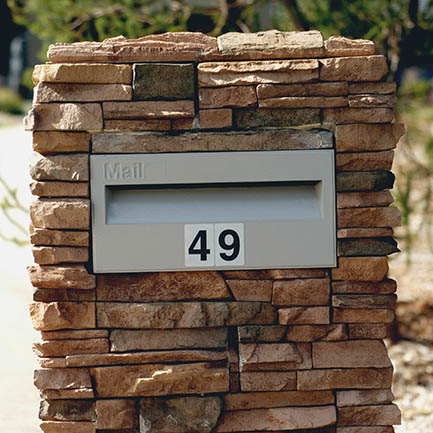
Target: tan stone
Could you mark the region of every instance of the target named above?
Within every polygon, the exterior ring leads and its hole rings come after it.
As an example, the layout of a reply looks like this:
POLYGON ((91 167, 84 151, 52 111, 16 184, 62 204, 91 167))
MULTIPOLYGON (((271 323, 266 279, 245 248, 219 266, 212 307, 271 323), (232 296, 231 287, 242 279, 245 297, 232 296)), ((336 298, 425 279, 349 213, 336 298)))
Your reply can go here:
POLYGON ((38 246, 34 246, 32 250, 35 263, 42 265, 58 264, 63 263, 78 263, 87 262, 89 259, 88 248, 82 247, 56 247, 38 246))
POLYGON ((103 107, 104 119, 128 119, 159 118, 185 118, 194 116, 194 101, 184 100, 177 101, 144 101, 122 102, 104 102, 103 107))
POLYGON ((257 95, 259 99, 263 99, 287 97, 327 97, 344 96, 348 94, 348 82, 329 82, 327 83, 295 84, 288 85, 268 84, 259 84, 257 87, 257 95))
POLYGON ((36 302, 43 302, 47 303, 54 302, 79 301, 96 301, 95 290, 69 289, 54 289, 36 288, 33 293, 33 300, 36 302))
POLYGON ((285 338, 287 341, 300 342, 327 341, 331 341, 346 340, 348 337, 346 329, 343 325, 301 325, 297 326, 288 326, 285 338))
POLYGON ((384 389, 380 390, 359 390, 341 391, 337 391, 336 395, 337 399, 337 406, 340 407, 352 406, 371 405, 389 403, 394 400, 394 396, 390 389, 384 389))
POLYGON ((321 278, 326 276, 325 270, 317 269, 275 269, 271 270, 243 271, 224 271, 223 274, 226 279, 262 280, 267 279, 276 280, 286 279, 309 278, 321 278))
POLYGON ((286 326, 276 325, 265 326, 259 325, 249 325, 247 326, 241 326, 237 328, 238 334, 238 341, 241 343, 273 343, 280 342, 284 341, 284 337, 286 330, 286 326))
POLYGON ((49 180, 72 181, 89 181, 89 159, 88 155, 83 154, 61 155, 45 156, 38 154, 33 154, 30 169, 30 174, 34 180, 49 180))
POLYGON ((246 85, 268 83, 282 84, 287 83, 297 83, 310 82, 318 79, 318 72, 319 64, 317 60, 271 60, 267 61, 224 62, 214 62, 202 63, 198 65, 198 75, 199 85, 205 87, 213 87, 235 85, 246 85))
POLYGON ((42 72, 44 64, 38 64, 33 66, 35 67, 34 68, 32 72, 32 81, 35 87, 39 82, 40 80, 40 75, 42 72))
POLYGON ((247 411, 233 411, 224 413, 215 431, 216 433, 229 432, 239 432, 255 430, 295 430, 309 428, 317 428, 332 425, 336 422, 336 411, 334 406, 320 406, 311 408, 295 407, 288 407, 264 409, 259 409, 247 411))
POLYGON ((43 154, 58 152, 89 152, 90 134, 83 132, 68 132, 46 131, 35 131, 33 134, 33 147, 34 151, 43 154))
POLYGON ((148 330, 115 330, 111 331, 110 339, 112 352, 123 352, 137 350, 160 350, 173 349, 224 348, 227 343, 227 329, 221 328, 213 329, 178 329, 160 330, 156 329, 148 330))
POLYGON ((333 321, 336 323, 391 323, 394 319, 395 315, 394 311, 390 309, 368 308, 334 308, 333 321))
POLYGON ((95 339, 108 338, 108 330, 100 329, 89 329, 87 330, 75 330, 53 331, 49 331, 41 332, 41 337, 43 341, 64 340, 80 340, 95 339))
POLYGON ((58 340, 38 342, 33 343, 33 350, 36 355, 40 357, 57 357, 82 353, 105 353, 109 351, 108 339, 88 339, 84 340, 58 340))
POLYGON ((278 310, 279 319, 279 323, 283 325, 294 324, 300 325, 307 324, 329 324, 330 319, 329 316, 329 307, 294 307, 292 308, 282 308, 278 310))
POLYGON ((366 367, 383 368, 392 366, 391 362, 387 354, 387 349, 382 341, 368 340, 358 340, 356 341, 328 342, 314 342, 312 345, 312 352, 314 368, 362 368, 366 367))
POLYGON ((83 42, 71 44, 58 43, 50 46, 48 50, 48 59, 53 62, 81 62, 85 61, 98 62, 121 62, 126 63, 139 62, 168 61, 200 60, 206 58, 212 58, 218 54, 217 39, 198 32, 174 32, 145 36, 138 39, 127 39, 123 36, 107 39, 102 42, 83 42))
POLYGON ((393 108, 396 103, 396 95, 385 95, 363 94, 358 95, 350 95, 348 99, 349 99, 349 106, 355 108, 359 107, 359 108, 382 107, 393 108))
POLYGON ((175 131, 183 131, 188 130, 197 129, 196 120, 197 119, 191 118, 185 118, 183 119, 175 119, 171 120, 171 129, 175 131))
MULTIPOLYGON (((337 125, 335 132, 336 146, 336 151, 341 152, 374 151, 394 149, 400 137, 399 134, 395 135, 397 131, 397 126, 389 124, 353 124, 348 125, 337 125)), ((371 113, 371 120, 375 119, 375 113, 371 113)))
POLYGON ((45 420, 68 421, 96 421, 95 407, 95 403, 88 400, 46 400, 41 402, 39 412, 40 419, 45 420))
POLYGON ((359 427, 338 427, 336 431, 336 433, 395 433, 394 427, 390 426, 361 426, 359 427))
POLYGON ((69 102, 89 102, 112 101, 123 101, 132 100, 132 88, 130 85, 118 84, 86 84, 64 83, 41 83, 34 89, 34 103, 69 102))
POLYGON ((390 170, 392 166, 394 155, 394 151, 384 151, 380 152, 347 153, 338 153, 336 156, 336 169, 343 171, 363 171, 386 170, 390 170))
POLYGON ((234 298, 238 301, 257 301, 270 302, 272 295, 272 285, 273 285, 271 280, 238 280, 234 279, 232 280, 227 280, 226 282, 233 294, 234 298))
MULTIPOLYGON (((337 193, 337 208, 340 209, 344 208, 367 207, 373 207, 387 206, 393 203, 393 198, 390 192, 386 190, 387 191, 375 191, 367 192, 363 191, 351 192, 337 193)), ((376 153, 382 153, 381 151, 376 153)))
POLYGON ((38 358, 37 360, 41 368, 66 368, 66 359, 63 357, 55 357, 53 358, 38 358))
MULTIPOLYGON (((329 123, 337 125, 357 123, 378 124, 382 123, 385 124, 392 122, 394 118, 394 115, 392 110, 388 108, 326 108, 322 110, 324 124, 329 123)), ((352 141, 355 141, 355 137, 352 135, 352 141)), ((340 152, 342 150, 337 148, 340 152)))
POLYGON ((171 129, 171 121, 167 119, 156 119, 134 120, 114 120, 108 119, 104 121, 104 131, 167 131, 171 129))
POLYGON ((295 371, 291 372, 244 372, 240 374, 240 382, 242 391, 246 392, 255 391, 281 391, 296 390, 297 383, 296 374, 298 374, 295 371))
POLYGON ((383 281, 377 282, 360 282, 348 281, 332 282, 332 289, 334 294, 356 293, 363 294, 371 293, 374 294, 390 294, 395 292, 397 288, 397 285, 395 281, 391 279, 384 279, 383 281))
POLYGON ((321 370, 317 369, 298 372, 298 390, 318 390, 341 389, 382 389, 391 387, 392 379, 392 367, 388 368, 376 369, 367 368, 347 369, 327 369, 321 370))
POLYGON ((397 87, 395 82, 373 82, 371 83, 365 82, 363 83, 353 83, 349 84, 349 94, 394 94, 396 91, 396 87, 397 87))
POLYGON ((326 56, 367 56, 375 54, 375 45, 373 41, 361 39, 351 39, 341 36, 332 36, 324 42, 325 46, 325 50, 326 56))
POLYGON ((293 406, 307 406, 326 405, 334 403, 334 397, 331 391, 313 391, 309 392, 297 391, 284 391, 282 392, 250 393, 229 394, 224 397, 224 408, 226 411, 255 409, 276 407, 293 406))
POLYGON ((135 427, 138 423, 138 418, 134 400, 118 399, 112 400, 96 400, 96 411, 97 417, 95 427, 98 429, 123 429, 135 427))
POLYGON ((82 329, 91 328, 96 326, 95 319, 95 304, 88 302, 61 302, 41 303, 34 303, 29 306, 31 318, 34 329, 41 331, 45 331, 71 328, 74 329, 82 329))
POLYGON ((60 130, 97 131, 102 130, 103 127, 102 112, 100 104, 92 103, 52 103, 48 104, 35 104, 32 108, 27 116, 24 120, 25 130, 44 131, 60 130))
POLYGON ((91 388, 91 381, 88 369, 40 369, 34 371, 34 385, 39 389, 76 389, 91 388))
POLYGON ((199 114, 200 124, 200 129, 218 129, 231 128, 233 115, 232 114, 232 110, 228 108, 221 109, 216 109, 200 110, 199 114))
POLYGON ((361 294, 349 295, 334 295, 332 298, 332 304, 334 307, 357 308, 394 308, 396 302, 397 296, 392 294, 390 295, 379 295, 361 294))
POLYGON ((84 388, 80 389, 65 389, 57 390, 49 389, 40 391, 40 398, 50 400, 65 399, 93 399, 95 396, 92 388, 84 388))
POLYGON ((82 83, 89 84, 94 83, 109 84, 130 84, 132 81, 132 67, 128 65, 98 64, 75 63, 69 64, 43 64, 40 76, 40 82, 82 83))
POLYGON ((33 226, 38 228, 57 229, 89 229, 90 225, 90 201, 87 199, 47 199, 44 198, 33 201, 30 207, 30 215, 33 226))
POLYGON ((214 88, 199 88, 199 101, 200 109, 231 107, 246 107, 255 106, 257 102, 257 98, 256 91, 254 86, 228 86, 230 87, 214 88))
POLYGON ((379 55, 373 55, 371 56, 363 56, 343 57, 320 59, 321 68, 320 69, 320 81, 379 81, 387 74, 388 70, 385 56, 379 55))
POLYGON ((378 324, 348 324, 349 331, 349 335, 351 339, 383 339, 387 337, 387 328, 385 324, 378 323, 378 324))
POLYGON ((371 281, 381 281, 386 275, 388 271, 387 257, 340 257, 338 263, 338 268, 332 269, 332 276, 333 280, 371 281))
POLYGON ((194 328, 228 326, 236 326, 248 324, 273 324, 276 318, 276 312, 272 306, 266 303, 252 302, 244 302, 240 303, 234 302, 193 302, 140 304, 136 303, 125 303, 121 304, 105 302, 97 305, 98 326, 105 327, 128 328, 158 328, 162 329, 179 328, 194 328))
POLYGON ((257 58, 267 59, 284 58, 322 57, 324 44, 322 34, 317 30, 297 32, 298 31, 287 32, 283 32, 276 30, 269 30, 257 33, 240 33, 232 32, 224 34, 218 37, 218 46, 220 54, 229 56, 233 58, 240 58, 244 59, 257 58))
POLYGON ((337 238, 341 239, 348 238, 363 238, 386 237, 392 237, 394 233, 393 228, 348 228, 344 229, 337 229, 337 238))
POLYGON ((277 281, 273 283, 273 292, 272 303, 277 306, 300 306, 329 305, 330 283, 329 279, 293 279, 295 280, 277 281))
POLYGON ((33 286, 41 288, 48 288, 59 289, 63 288, 70 289, 82 289, 86 290, 95 288, 96 284, 94 275, 88 273, 85 267, 81 265, 57 266, 41 266, 36 265, 28 267, 29 277, 33 286))
POLYGON ((377 191, 381 190, 392 189, 395 181, 395 175, 389 171, 359 171, 355 172, 337 172, 336 181, 336 186, 337 192, 358 191, 377 191))
POLYGON ((315 108, 340 107, 346 107, 348 104, 347 98, 341 97, 323 97, 319 96, 315 97, 283 97, 264 99, 259 99, 259 104, 258 104, 260 108, 304 108, 308 107, 315 108))
POLYGON ((352 227, 392 227, 401 225, 401 215, 399 209, 394 206, 389 207, 374 207, 356 208, 338 209, 337 214, 339 228, 352 227))
POLYGON ((108 274, 99 275, 97 281, 97 289, 98 299, 104 301, 139 302, 150 302, 184 300, 228 299, 232 298, 227 289, 224 279, 216 272, 209 271, 199 272, 141 273, 124 275, 108 274))
POLYGON ((342 426, 349 425, 388 425, 401 424, 401 414, 399 408, 393 404, 387 405, 370 406, 354 407, 344 407, 339 409, 338 414, 338 425, 342 426))
POLYGON ((66 367, 73 367, 102 366, 122 365, 145 364, 152 364, 164 362, 168 363, 191 362, 223 361, 227 359, 227 351, 201 350, 171 350, 169 351, 159 351, 141 352, 125 353, 91 354, 69 355, 66 358, 66 367))
POLYGON ((85 231, 72 231, 50 230, 46 229, 36 228, 32 226, 30 230, 30 242, 34 245, 45 245, 82 246, 89 246, 89 232, 85 231))
POLYGON ((55 421, 44 421, 40 423, 41 430, 45 433, 94 433, 96 432, 94 424, 91 422, 55 421))
POLYGON ((61 182, 49 181, 47 182, 32 182, 30 185, 30 190, 32 194, 41 197, 89 197, 89 184, 84 182, 61 182))
POLYGON ((193 364, 159 365, 145 365, 110 367, 99 367, 90 369, 98 398, 117 397, 150 396, 184 394, 198 394, 228 392, 228 371, 224 368, 213 367, 211 363, 197 363, 193 364))

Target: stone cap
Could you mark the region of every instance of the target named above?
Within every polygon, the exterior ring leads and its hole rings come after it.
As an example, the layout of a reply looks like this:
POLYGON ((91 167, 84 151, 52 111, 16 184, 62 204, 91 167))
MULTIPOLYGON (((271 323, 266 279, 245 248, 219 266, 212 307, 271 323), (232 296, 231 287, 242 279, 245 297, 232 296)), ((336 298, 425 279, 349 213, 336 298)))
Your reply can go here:
POLYGON ((55 63, 66 62, 110 62, 115 63, 173 61, 201 61, 235 59, 239 60, 248 59, 281 59, 371 55, 375 53, 375 47, 372 41, 359 39, 353 40, 339 36, 334 36, 325 41, 321 33, 316 30, 301 32, 283 32, 276 30, 254 33, 228 33, 216 38, 197 32, 176 32, 145 36, 138 39, 127 39, 123 36, 107 39, 102 42, 81 42, 70 44, 61 43, 50 45, 47 56, 50 61, 55 63))

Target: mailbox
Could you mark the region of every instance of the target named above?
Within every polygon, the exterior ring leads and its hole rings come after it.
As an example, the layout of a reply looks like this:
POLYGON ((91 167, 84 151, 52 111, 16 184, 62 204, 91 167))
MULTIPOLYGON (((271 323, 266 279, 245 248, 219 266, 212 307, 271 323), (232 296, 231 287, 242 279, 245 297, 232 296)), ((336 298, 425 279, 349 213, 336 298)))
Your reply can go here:
POLYGON ((316 150, 155 154, 92 155, 90 159, 93 238, 93 260, 94 272, 105 273, 116 272, 295 268, 330 267, 336 266, 335 186, 333 150, 316 150))

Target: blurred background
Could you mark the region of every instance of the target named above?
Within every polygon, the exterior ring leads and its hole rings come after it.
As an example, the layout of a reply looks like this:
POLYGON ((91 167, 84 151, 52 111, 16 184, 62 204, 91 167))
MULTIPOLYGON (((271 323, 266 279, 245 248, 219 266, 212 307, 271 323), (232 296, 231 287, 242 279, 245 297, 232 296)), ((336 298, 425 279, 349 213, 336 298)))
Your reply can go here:
POLYGON ((31 154, 31 134, 23 132, 22 117, 31 106, 32 90, 31 72, 35 64, 44 62, 47 45, 57 42, 98 41, 120 35, 131 38, 170 31, 198 31, 215 36, 231 31, 250 32, 273 29, 285 31, 320 30, 326 38, 333 35, 374 40, 378 53, 386 55, 389 67, 388 81, 396 81, 398 88, 398 102, 396 108, 396 121, 406 123, 406 134, 400 141, 393 166, 396 182, 393 192, 395 205, 402 213, 402 227, 396 229, 396 237, 402 252, 390 257, 390 277, 398 281, 397 319, 390 329, 387 342, 395 369, 394 394, 403 414, 403 424, 395 429, 397 433, 433 432, 433 0, 88 0, 0 0, 0 26, 3 30, 0 46, 0 311, 2 322, 0 329, 1 348, 0 367, 0 431, 31 433, 39 431, 37 416, 39 398, 31 378, 36 359, 31 350, 31 342, 36 336, 31 327, 27 305, 32 299, 32 289, 28 281, 25 267, 33 261, 27 235, 29 221, 27 209, 31 201, 29 189, 28 161, 31 154))

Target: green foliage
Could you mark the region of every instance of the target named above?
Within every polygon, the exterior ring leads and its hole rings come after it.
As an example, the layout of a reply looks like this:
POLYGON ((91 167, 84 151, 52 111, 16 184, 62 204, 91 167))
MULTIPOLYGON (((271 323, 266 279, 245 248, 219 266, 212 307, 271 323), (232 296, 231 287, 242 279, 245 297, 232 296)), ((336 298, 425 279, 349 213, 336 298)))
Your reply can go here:
POLYGON ((0 112, 11 114, 23 114, 23 100, 19 94, 5 87, 0 87, 0 112))

